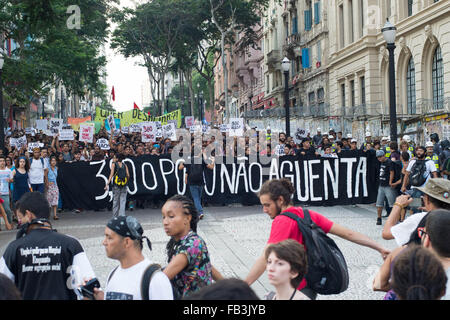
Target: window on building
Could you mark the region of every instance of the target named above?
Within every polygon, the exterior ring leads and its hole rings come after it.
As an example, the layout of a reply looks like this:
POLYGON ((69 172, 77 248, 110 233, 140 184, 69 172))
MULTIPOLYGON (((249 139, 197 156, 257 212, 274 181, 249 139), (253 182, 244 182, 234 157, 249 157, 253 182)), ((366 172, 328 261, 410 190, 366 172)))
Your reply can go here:
POLYGON ((350 34, 350 43, 354 42, 354 34, 353 17, 353 2, 354 1, 350 0, 348 2, 348 22, 350 34))
POLYGON ((303 48, 302 51, 302 67, 305 69, 310 68, 310 59, 309 48, 303 48))
POLYGON ((353 80, 351 81, 350 81, 351 97, 351 106, 355 106, 356 102, 355 104, 355 81, 353 80))
POLYGON ((304 11, 305 27, 305 31, 310 31, 312 27, 312 18, 311 9, 304 11))
POLYGON ((365 15, 364 0, 360 0, 360 33, 360 37, 363 37, 364 33, 365 21, 365 15))
POLYGON ((320 1, 314 3, 314 20, 315 24, 319 24, 320 22, 320 15, 321 5, 320 1))
POLYGON ((365 81, 365 77, 363 76, 364 77, 360 77, 361 94, 361 105, 365 105, 366 103, 366 94, 365 81))
POLYGON ((345 89, 345 84, 341 84, 341 103, 344 108, 346 105, 345 89))
POLYGON ((322 54, 321 49, 321 42, 320 39, 317 43, 317 61, 320 62, 321 62, 321 58, 322 54))
POLYGON ((407 7, 408 13, 408 17, 411 16, 412 16, 413 12, 413 0, 407 0, 407 7))
POLYGON ((406 80, 407 90, 407 113, 410 114, 415 114, 416 110, 416 98, 415 77, 415 66, 414 62, 413 57, 411 57, 408 64, 406 80))
POLYGON ((297 16, 294 16, 292 19, 292 34, 297 34, 298 32, 298 20, 297 16))
POLYGON ((439 109, 443 108, 444 91, 443 88, 443 62, 442 58, 441 49, 439 45, 435 51, 433 59, 432 68, 432 81, 433 101, 434 109, 439 109))
POLYGON ((340 48, 343 48, 345 43, 344 28, 344 10, 343 5, 340 5, 339 8, 339 38, 340 48))
POLYGON ((315 91, 311 92, 308 94, 308 98, 309 106, 311 106, 315 105, 315 92, 313 92, 315 91))

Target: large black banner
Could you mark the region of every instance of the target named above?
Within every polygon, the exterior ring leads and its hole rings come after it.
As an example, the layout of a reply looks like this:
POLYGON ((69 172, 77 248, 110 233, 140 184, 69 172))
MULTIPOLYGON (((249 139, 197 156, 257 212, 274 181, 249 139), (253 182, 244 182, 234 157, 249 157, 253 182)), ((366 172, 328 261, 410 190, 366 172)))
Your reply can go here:
MULTIPOLYGON (((359 151, 345 151, 337 158, 311 158, 292 156, 285 156, 273 159, 270 163, 263 165, 257 162, 252 163, 235 161, 231 164, 216 164, 214 170, 205 169, 205 179, 204 196, 208 203, 218 205, 241 203, 245 205, 260 204, 256 194, 266 180, 284 177, 291 180, 296 191, 293 199, 295 203, 323 206, 371 203, 376 201, 378 181, 377 176, 379 166, 375 154, 359 151)), ((112 199, 112 190, 104 191, 110 172, 111 160, 96 161, 61 164, 58 175, 58 184, 65 209, 99 209, 108 207, 112 199)), ((162 202, 175 194, 189 194, 189 189, 184 182, 184 170, 178 170, 179 159, 175 164, 169 156, 145 155, 124 160, 129 169, 131 176, 128 186, 128 196, 132 199, 157 199, 162 202)))

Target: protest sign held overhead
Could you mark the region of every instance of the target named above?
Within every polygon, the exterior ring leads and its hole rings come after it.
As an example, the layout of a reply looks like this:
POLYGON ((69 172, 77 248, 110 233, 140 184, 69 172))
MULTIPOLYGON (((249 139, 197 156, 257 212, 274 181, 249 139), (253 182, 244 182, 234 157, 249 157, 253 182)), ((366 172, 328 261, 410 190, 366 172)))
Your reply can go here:
POLYGON ((101 150, 109 150, 110 148, 109 141, 104 138, 100 138, 102 139, 97 140, 97 146, 99 146, 101 150))
POLYGON ((164 125, 162 126, 163 136, 164 138, 168 138, 172 140, 170 141, 175 141, 177 140, 176 133, 176 128, 174 124, 172 123, 168 123, 170 124, 164 125))
POLYGON ((153 122, 144 122, 142 123, 141 124, 141 136, 142 142, 146 143, 147 142, 155 142, 156 140, 156 133, 157 129, 156 128, 156 124, 153 122))
POLYGON ((135 124, 143 122, 154 122, 159 121, 163 124, 167 124, 169 120, 177 120, 177 128, 181 127, 181 108, 174 111, 158 117, 150 116, 146 113, 140 110, 136 109, 131 110, 124 112, 113 112, 102 109, 98 107, 96 109, 96 121, 105 121, 109 115, 112 115, 115 119, 119 119, 122 126, 129 126, 134 123, 135 124))
POLYGON ((80 125, 80 136, 79 140, 83 142, 92 143, 93 143, 93 138, 95 129, 94 124, 84 124, 80 125))
POLYGON ((185 125, 188 130, 193 124, 194 126, 194 116, 187 116, 183 119, 185 119, 185 125))
POLYGON ((239 137, 244 135, 244 123, 242 118, 230 118, 229 129, 229 136, 235 136, 239 137))
POLYGON ((74 130, 72 129, 61 129, 59 133, 59 140, 62 141, 70 141, 74 139, 74 130))

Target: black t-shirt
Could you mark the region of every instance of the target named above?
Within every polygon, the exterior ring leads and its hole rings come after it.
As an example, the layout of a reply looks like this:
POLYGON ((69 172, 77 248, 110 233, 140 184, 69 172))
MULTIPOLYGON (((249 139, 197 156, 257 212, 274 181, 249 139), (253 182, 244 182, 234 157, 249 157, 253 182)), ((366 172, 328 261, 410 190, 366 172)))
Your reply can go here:
POLYGON ((196 158, 191 158, 191 164, 187 164, 186 167, 186 172, 188 176, 188 184, 193 185, 200 185, 200 186, 204 185, 203 174, 204 168, 205 170, 206 165, 202 157, 201 159, 201 163, 197 164, 196 162, 199 162, 199 158, 195 157, 196 158))
POLYGON ((84 278, 95 277, 92 268, 82 247, 78 240, 72 237, 47 229, 38 228, 30 231, 27 235, 12 242, 8 246, 3 256, 0 260, 0 272, 4 274, 14 281, 16 286, 20 291, 24 300, 76 300, 77 298, 73 288, 81 284, 84 278))
POLYGON ((311 146, 307 149, 306 149, 302 147, 301 148, 297 150, 297 155, 306 156, 315 156, 315 151, 314 147, 311 146), (305 155, 301 154, 301 152, 305 152, 305 155))
POLYGON ((387 160, 381 163, 380 164, 380 173, 379 177, 380 181, 380 186, 386 187, 384 186, 389 186, 390 172, 394 170, 394 168, 391 160, 389 159, 385 159, 387 160))

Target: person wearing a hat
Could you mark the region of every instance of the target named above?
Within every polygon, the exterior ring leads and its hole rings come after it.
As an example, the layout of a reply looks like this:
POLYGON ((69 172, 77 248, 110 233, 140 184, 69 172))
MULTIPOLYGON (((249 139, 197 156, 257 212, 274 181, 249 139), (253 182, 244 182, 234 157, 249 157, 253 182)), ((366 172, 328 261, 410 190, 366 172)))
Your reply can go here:
POLYGON ((385 197, 388 201, 388 206, 390 209, 394 205, 395 199, 397 195, 395 188, 390 187, 394 182, 394 175, 395 173, 393 164, 391 159, 385 157, 385 154, 383 150, 376 150, 376 157, 380 163, 379 178, 380 183, 379 184, 376 203, 377 211, 377 225, 382 225, 382 212, 385 205, 385 197))
POLYGON ((406 187, 410 181, 409 177, 411 173, 415 168, 416 164, 418 166, 424 163, 425 167, 423 171, 423 176, 427 180, 421 185, 412 185, 411 190, 412 188, 411 196, 414 198, 419 198, 422 194, 419 187, 423 187, 430 178, 430 177, 437 178, 437 171, 433 161, 425 159, 426 153, 426 148, 422 146, 419 146, 416 151, 417 158, 410 161, 407 168, 406 167, 406 172, 405 176, 401 190, 402 192, 406 192, 406 187))
POLYGON ((433 152, 438 155, 442 152, 441 141, 440 143, 439 139, 440 141, 439 136, 437 133, 433 133, 430 135, 430 139, 433 145, 433 152))
POLYGON ((316 148, 321 144, 322 140, 321 128, 317 128, 317 134, 313 136, 313 143, 316 148))
POLYGON ((172 286, 167 276, 160 270, 159 266, 153 265, 151 261, 144 256, 142 252, 143 248, 143 241, 145 238, 150 251, 151 249, 151 244, 148 238, 143 235, 143 229, 140 223, 132 216, 120 216, 112 219, 108 222, 105 231, 105 237, 102 244, 105 248, 107 257, 119 261, 120 265, 113 269, 108 276, 104 293, 101 289, 94 289, 94 296, 95 300, 144 300, 146 294, 149 300, 173 300, 172 286), (141 282, 145 280, 144 274, 151 266, 153 272, 149 280, 149 285, 142 284, 142 287, 147 287, 149 291, 145 293, 141 292, 141 282))
POLYGON ((357 140, 353 138, 352 140, 351 138, 350 146, 350 150, 357 150, 357 140))
POLYGON ((409 195, 401 195, 396 198, 393 208, 385 224, 382 234, 383 239, 388 240, 395 239, 398 246, 402 246, 409 242, 410 238, 417 234, 417 228, 425 224, 426 217, 430 211, 441 209, 450 210, 450 181, 442 178, 434 178, 428 180, 426 184, 422 187, 416 188, 423 192, 423 203, 422 208, 425 211, 414 214, 410 216, 400 223, 402 212, 413 202, 413 198, 409 195))
POLYGON ((415 152, 415 148, 411 138, 409 135, 404 135, 402 138, 402 140, 406 141, 408 145, 408 150, 411 154, 412 157, 414 157, 416 153, 415 152))
POLYGON ((434 151, 434 147, 433 142, 429 141, 427 141, 425 146, 426 148, 426 155, 425 159, 428 160, 432 160, 434 163, 437 171, 438 177, 439 175, 439 156, 434 151))
POLYGON ((365 142, 361 145, 360 150, 366 150, 367 152, 368 148, 368 145, 372 145, 372 139, 371 134, 370 132, 366 132, 365 135, 365 142))

